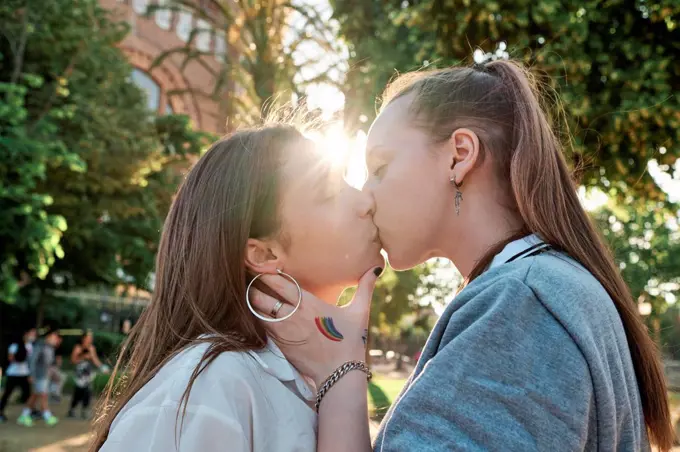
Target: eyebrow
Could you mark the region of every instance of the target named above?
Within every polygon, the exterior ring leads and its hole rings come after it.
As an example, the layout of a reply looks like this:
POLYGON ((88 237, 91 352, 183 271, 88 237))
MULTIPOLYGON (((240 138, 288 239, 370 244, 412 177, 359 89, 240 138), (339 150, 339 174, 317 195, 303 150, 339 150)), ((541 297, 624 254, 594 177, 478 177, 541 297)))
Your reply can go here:
POLYGON ((368 161, 375 159, 380 157, 388 152, 388 149, 382 145, 376 145, 369 147, 366 151, 365 156, 365 160, 368 161))
POLYGON ((317 187, 324 186, 327 182, 331 174, 331 169, 329 165, 323 165, 318 171, 314 171, 312 178, 312 186, 317 187))

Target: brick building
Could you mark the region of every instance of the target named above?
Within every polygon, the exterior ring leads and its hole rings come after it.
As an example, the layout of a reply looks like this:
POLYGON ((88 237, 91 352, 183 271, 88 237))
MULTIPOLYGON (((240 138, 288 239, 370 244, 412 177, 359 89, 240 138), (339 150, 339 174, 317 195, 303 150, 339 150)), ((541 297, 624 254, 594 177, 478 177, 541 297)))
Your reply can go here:
MULTIPOLYGON (((151 70, 152 63, 162 52, 184 46, 194 28, 209 29, 209 24, 192 16, 191 12, 156 11, 152 16, 147 18, 145 14, 149 5, 153 3, 163 4, 166 0, 100 0, 101 5, 113 11, 116 17, 129 23, 132 31, 120 45, 133 67, 132 80, 146 91, 150 109, 161 113, 171 112, 187 114, 199 129, 220 134, 225 132, 226 115, 218 103, 211 99, 209 95, 214 88, 214 76, 197 62, 190 62, 185 69, 180 70, 183 60, 179 54, 165 59, 161 65, 151 70), (183 91, 182 94, 168 96, 171 91, 183 91)), ((222 31, 214 30, 210 32, 203 32, 195 37, 194 46, 202 51, 214 52, 215 57, 208 57, 203 60, 214 69, 219 68, 227 55, 225 36, 222 31)))

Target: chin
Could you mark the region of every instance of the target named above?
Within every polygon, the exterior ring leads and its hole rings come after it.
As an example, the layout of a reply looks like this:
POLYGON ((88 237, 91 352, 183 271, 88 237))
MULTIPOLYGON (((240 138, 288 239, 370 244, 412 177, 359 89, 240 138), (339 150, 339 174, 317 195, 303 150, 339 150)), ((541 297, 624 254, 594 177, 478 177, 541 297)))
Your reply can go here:
POLYGON ((377 252, 364 261, 362 265, 357 266, 357 271, 353 282, 349 285, 356 286, 361 278, 369 271, 370 271, 377 267, 384 269, 386 264, 385 259, 381 253, 378 250, 377 252))
POLYGON ((423 262, 418 259, 413 259, 412 256, 408 256, 397 252, 393 252, 386 249, 385 250, 387 253, 387 261, 392 269, 399 271, 403 271, 408 270, 418 265, 423 262))

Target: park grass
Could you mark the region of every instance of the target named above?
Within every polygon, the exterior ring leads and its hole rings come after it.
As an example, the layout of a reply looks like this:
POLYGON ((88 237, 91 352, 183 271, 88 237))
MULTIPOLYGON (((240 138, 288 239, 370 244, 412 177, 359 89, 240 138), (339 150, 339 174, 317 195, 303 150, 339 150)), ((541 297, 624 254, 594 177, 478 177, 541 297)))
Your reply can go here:
POLYGON ((407 380, 405 379, 395 379, 378 376, 375 376, 369 384, 368 393, 368 397, 369 413, 372 419, 380 421, 384 416, 393 402, 398 396, 407 380))

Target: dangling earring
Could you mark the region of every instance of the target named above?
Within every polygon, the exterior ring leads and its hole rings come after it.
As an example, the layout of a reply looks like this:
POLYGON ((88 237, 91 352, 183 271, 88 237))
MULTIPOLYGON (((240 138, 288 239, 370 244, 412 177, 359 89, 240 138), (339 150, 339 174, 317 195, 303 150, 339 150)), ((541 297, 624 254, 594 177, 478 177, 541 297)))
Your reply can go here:
POLYGON ((458 216, 460 212, 460 206, 463 199, 463 197, 462 193, 460 189, 462 187, 463 183, 461 182, 460 184, 456 182, 456 178, 455 174, 450 178, 450 182, 456 187, 455 204, 456 215, 458 216))

